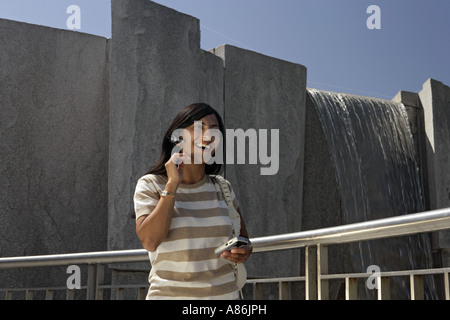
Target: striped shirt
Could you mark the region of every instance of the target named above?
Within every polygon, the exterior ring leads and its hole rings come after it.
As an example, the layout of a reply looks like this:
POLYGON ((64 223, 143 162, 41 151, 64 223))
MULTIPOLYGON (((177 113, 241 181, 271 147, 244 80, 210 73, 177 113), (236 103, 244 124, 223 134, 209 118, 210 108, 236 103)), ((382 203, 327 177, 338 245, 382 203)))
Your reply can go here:
MULTIPOLYGON (((155 252, 149 252, 150 261, 152 266, 149 277, 150 287, 146 299, 238 299, 238 290, 236 285, 233 267, 229 261, 215 255, 214 250, 231 238, 232 227, 226 203, 221 191, 219 183, 212 177, 206 175, 200 182, 188 185, 180 184, 177 191, 172 220, 168 234, 165 240, 160 244, 155 252)), ((138 180, 134 197, 134 204, 137 220, 140 216, 150 214, 157 204, 167 182, 167 177, 149 174, 138 180)), ((239 204, 229 183, 234 206, 238 208, 239 204)))

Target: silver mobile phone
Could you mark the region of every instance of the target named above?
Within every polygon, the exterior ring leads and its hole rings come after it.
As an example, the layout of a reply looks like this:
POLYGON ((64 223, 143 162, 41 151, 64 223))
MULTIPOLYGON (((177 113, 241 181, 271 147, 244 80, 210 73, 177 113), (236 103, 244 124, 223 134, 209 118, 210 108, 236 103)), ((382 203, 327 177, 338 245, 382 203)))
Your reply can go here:
POLYGON ((233 248, 243 246, 248 244, 249 242, 249 240, 248 239, 244 237, 238 236, 239 237, 235 237, 229 240, 225 243, 216 249, 215 248, 215 253, 218 257, 223 251, 227 251, 232 249, 233 248))

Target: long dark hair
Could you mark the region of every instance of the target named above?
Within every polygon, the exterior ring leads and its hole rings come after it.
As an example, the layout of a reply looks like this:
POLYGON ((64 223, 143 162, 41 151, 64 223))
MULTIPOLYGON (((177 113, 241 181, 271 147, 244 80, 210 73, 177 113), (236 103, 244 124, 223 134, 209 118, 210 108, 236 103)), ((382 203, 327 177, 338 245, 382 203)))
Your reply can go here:
MULTIPOLYGON (((165 163, 170 159, 172 150, 175 145, 170 140, 172 133, 177 129, 183 129, 190 126, 204 117, 211 114, 215 115, 218 121, 219 129, 222 134, 222 147, 225 148, 225 128, 221 117, 217 111, 209 105, 205 103, 195 103, 186 107, 177 114, 165 134, 162 141, 160 158, 149 170, 146 174, 167 175, 165 167, 165 163)), ((206 169, 205 167, 206 174, 220 174, 223 168, 223 164, 219 164, 215 162, 211 164, 206 164, 206 169)), ((225 154, 224 150, 223 154, 225 154)))

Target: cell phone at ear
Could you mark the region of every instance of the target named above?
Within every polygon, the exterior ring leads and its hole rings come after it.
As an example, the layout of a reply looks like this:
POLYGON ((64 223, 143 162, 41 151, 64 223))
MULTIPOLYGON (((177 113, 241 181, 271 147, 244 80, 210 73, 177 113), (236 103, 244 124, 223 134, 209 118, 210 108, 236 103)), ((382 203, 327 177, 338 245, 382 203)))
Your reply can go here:
POLYGON ((239 237, 235 237, 229 240, 225 243, 216 249, 215 250, 215 254, 219 257, 222 252, 232 250, 230 249, 235 248, 249 244, 249 240, 248 239, 244 237, 238 236, 239 237))

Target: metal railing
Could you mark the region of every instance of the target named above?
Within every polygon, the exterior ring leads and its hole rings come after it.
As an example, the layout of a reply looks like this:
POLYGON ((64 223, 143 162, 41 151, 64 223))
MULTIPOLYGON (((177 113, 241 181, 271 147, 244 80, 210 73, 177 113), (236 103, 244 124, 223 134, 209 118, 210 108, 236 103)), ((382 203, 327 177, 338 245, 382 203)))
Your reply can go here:
MULTIPOLYGON (((328 245, 354 242, 415 234, 450 229, 450 208, 430 211, 334 227, 251 239, 255 253, 301 248, 305 248, 305 276, 297 277, 262 279, 248 279, 246 285, 253 285, 253 298, 258 299, 262 297, 262 284, 267 283, 278 283, 280 299, 290 299, 290 284, 294 282, 305 282, 305 299, 328 299, 328 281, 334 279, 343 279, 345 283, 345 299, 357 299, 357 290, 356 279, 361 278, 368 278, 367 273, 338 274, 328 274, 328 245)), ((135 250, 126 250, 80 253, 0 258, 0 269, 77 265, 88 264, 87 284, 82 288, 86 290, 86 299, 103 299, 103 293, 106 288, 116 290, 116 299, 124 298, 124 290, 129 287, 136 288, 140 299, 144 298, 148 285, 110 285, 104 284, 104 264, 139 262, 148 261, 148 252, 142 248, 135 250)), ((411 299, 424 299, 423 276, 433 274, 442 274, 444 278, 445 299, 450 300, 450 287, 449 278, 450 268, 437 268, 439 269, 406 270, 382 272, 377 275, 377 299, 390 299, 389 282, 390 277, 406 276, 410 277, 411 299)), ((0 292, 4 292, 5 299, 11 299, 16 291, 26 291, 26 299, 32 299, 34 291, 46 291, 45 299, 52 299, 54 290, 66 290, 66 299, 73 299, 73 291, 63 287, 42 288, 0 288, 0 292)))

